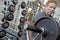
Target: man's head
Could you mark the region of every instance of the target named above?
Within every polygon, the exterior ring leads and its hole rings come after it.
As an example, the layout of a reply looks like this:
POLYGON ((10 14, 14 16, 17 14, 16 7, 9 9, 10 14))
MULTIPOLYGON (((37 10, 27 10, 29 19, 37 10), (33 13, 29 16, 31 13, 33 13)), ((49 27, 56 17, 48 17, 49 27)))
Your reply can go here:
POLYGON ((45 8, 46 15, 51 15, 54 11, 57 5, 57 2, 55 0, 51 0, 47 2, 45 8))

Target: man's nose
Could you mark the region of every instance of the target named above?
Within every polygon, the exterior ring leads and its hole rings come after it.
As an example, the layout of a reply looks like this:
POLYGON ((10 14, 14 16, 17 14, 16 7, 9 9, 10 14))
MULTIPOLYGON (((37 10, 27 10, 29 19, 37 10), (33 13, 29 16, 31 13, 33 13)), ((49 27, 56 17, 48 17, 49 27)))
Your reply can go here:
POLYGON ((50 9, 53 11, 56 9, 54 8, 50 9))
POLYGON ((54 8, 50 9, 53 11, 54 11, 54 8))

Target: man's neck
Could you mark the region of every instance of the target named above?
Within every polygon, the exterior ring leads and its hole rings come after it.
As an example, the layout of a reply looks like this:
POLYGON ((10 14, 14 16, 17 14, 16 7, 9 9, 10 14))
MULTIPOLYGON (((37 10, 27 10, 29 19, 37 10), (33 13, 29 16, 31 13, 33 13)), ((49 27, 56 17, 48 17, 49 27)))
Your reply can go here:
POLYGON ((46 16, 51 16, 46 10, 45 11, 46 16))

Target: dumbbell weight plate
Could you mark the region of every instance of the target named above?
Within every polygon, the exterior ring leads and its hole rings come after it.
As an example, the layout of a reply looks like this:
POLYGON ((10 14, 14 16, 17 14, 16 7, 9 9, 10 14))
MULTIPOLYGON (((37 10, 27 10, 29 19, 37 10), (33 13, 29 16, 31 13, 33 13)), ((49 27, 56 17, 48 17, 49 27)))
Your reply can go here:
POLYGON ((23 33, 22 31, 19 31, 18 34, 19 37, 21 37, 23 33))
POLYGON ((7 21, 12 21, 14 19, 14 15, 9 13, 10 14, 5 15, 4 19, 9 20, 7 21))
POLYGON ((8 28, 9 27, 9 23, 8 22, 4 22, 2 25, 3 28, 8 28))
POLYGON ((27 13, 27 11, 25 10, 24 11, 23 9, 22 14, 24 17, 27 13))
POLYGON ((18 27, 19 30, 22 30, 24 26, 23 24, 19 24, 18 27))
POLYGON ((1 30, 0 33, 0 38, 2 38, 6 35, 6 31, 5 30, 1 30))
POLYGON ((26 20, 26 18, 22 17, 20 19, 20 23, 23 24, 24 24, 24 23, 26 20))
MULTIPOLYGON (((47 35, 45 36, 42 35, 42 39, 45 40, 56 40, 58 33, 58 28, 57 24, 53 19, 53 18, 48 17, 44 17, 42 18, 41 18, 38 20, 37 21, 35 24, 35 26, 39 29, 41 27, 45 29, 46 31, 47 29, 47 35)), ((37 38, 38 38, 38 37, 37 36, 37 38)))
POLYGON ((24 2, 21 3, 21 7, 23 10, 26 6, 26 3, 24 2))
POLYGON ((12 0, 13 4, 15 4, 15 6, 18 2, 18 0, 12 0))
POLYGON ((10 12, 14 12, 15 10, 15 5, 10 5, 8 8, 8 9, 10 12))

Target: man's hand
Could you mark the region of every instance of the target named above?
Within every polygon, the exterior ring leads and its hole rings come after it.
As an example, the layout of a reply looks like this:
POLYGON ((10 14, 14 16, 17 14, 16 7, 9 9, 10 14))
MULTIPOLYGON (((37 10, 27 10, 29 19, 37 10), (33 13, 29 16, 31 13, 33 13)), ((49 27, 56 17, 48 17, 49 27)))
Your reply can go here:
POLYGON ((31 21, 26 21, 26 25, 27 24, 31 26, 34 26, 34 23, 31 21))
MULTIPOLYGON (((28 31, 29 39, 29 40, 33 40, 32 35, 32 31, 28 31)), ((34 23, 31 21, 26 21, 26 25, 27 24, 31 26, 34 26, 34 23)))

